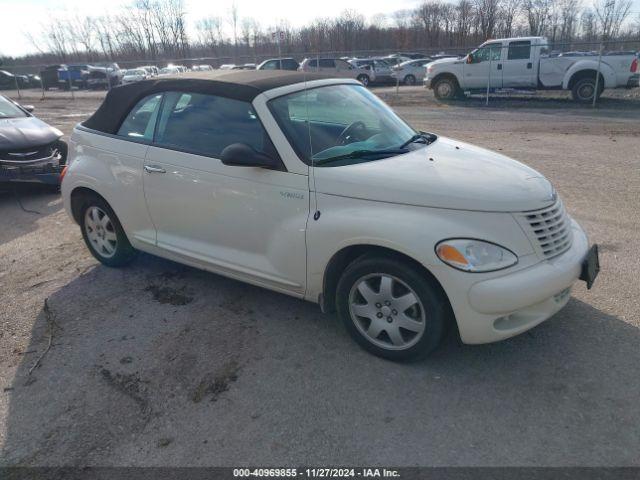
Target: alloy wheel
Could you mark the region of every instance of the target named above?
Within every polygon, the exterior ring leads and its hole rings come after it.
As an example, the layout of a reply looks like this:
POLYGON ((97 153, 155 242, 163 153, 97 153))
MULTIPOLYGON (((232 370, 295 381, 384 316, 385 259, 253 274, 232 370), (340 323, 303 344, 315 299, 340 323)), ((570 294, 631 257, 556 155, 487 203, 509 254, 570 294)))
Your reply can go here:
POLYGON ((374 273, 362 277, 355 282, 351 289, 349 296, 349 310, 351 318, 356 327, 367 340, 377 346, 389 350, 402 350, 407 349, 416 344, 424 334, 426 326, 426 319, 424 307, 420 299, 413 289, 403 281, 391 275, 380 273, 374 273))
POLYGON ((90 206, 85 213, 84 226, 87 237, 97 254, 104 258, 112 258, 116 253, 118 244, 116 232, 112 221, 106 212, 97 206, 90 206))

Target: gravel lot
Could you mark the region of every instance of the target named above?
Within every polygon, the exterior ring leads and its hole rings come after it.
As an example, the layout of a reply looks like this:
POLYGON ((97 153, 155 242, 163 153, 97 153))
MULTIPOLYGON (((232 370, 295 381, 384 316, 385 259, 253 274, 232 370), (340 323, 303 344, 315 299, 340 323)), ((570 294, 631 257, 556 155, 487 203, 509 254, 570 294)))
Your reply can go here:
MULTIPOLYGON (((608 93, 597 109, 575 106, 563 93, 546 99, 505 97, 493 99, 487 108, 481 98, 448 104, 437 104, 429 91, 404 87, 397 98, 392 87, 375 90, 414 126, 501 151, 536 168, 554 182, 568 209, 601 247, 602 272, 592 291, 578 284, 566 309, 528 333, 502 343, 467 347, 452 338, 425 362, 407 365, 390 363, 362 352, 347 336, 334 316, 322 315, 314 305, 143 254, 129 268, 114 270, 98 265, 84 247, 78 227, 65 215, 59 195, 22 187, 17 191, 23 206, 38 213, 23 211, 12 193, 0 194, 0 446, 0 465, 169 465, 173 466, 302 465, 454 465, 477 466, 528 465, 563 466, 640 465, 640 329, 640 254, 640 100, 637 90, 608 93), (47 348, 51 331, 53 341, 39 367, 29 371, 47 348)), ((38 92, 26 92, 22 103, 35 103, 37 115, 66 133, 98 106, 100 94, 53 94, 41 102, 38 92)))

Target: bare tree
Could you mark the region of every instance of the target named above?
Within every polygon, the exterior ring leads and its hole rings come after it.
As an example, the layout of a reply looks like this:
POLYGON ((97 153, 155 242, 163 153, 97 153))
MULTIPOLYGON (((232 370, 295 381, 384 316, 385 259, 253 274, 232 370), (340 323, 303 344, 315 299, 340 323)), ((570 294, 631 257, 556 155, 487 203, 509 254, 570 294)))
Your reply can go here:
POLYGON ((480 30, 480 34, 484 40, 493 36, 498 14, 500 7, 500 0, 474 0, 475 12, 478 19, 480 30))
POLYGON ((597 0, 594 5, 595 14, 598 20, 600 33, 603 40, 609 40, 615 37, 619 34, 622 25, 628 16, 631 8, 631 0, 597 0))
POLYGON ((234 56, 236 59, 238 56, 238 20, 239 22, 238 9, 236 4, 237 3, 233 2, 229 12, 229 20, 233 30, 233 39, 235 51, 234 56))
POLYGON ((523 7, 525 12, 528 23, 530 35, 543 35, 550 19, 553 2, 552 0, 525 0, 523 7))

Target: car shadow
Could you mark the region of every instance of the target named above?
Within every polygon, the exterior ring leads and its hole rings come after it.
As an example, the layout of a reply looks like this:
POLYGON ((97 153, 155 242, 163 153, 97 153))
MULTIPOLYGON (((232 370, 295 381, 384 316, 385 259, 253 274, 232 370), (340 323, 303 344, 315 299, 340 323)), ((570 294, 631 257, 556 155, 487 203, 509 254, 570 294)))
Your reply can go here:
POLYGON ((360 350, 348 337, 334 315, 322 315, 313 304, 143 254, 130 267, 118 270, 95 266, 51 295, 34 321, 29 346, 14 355, 14 374, 2 393, 7 404, 1 466, 44 466, 214 464, 260 464, 288 459, 292 464, 322 460, 315 454, 336 440, 335 462, 387 462, 394 465, 439 464, 500 464, 601 462, 632 461, 638 446, 637 426, 640 389, 636 374, 640 358, 640 331, 634 326, 576 299, 553 318, 526 334, 495 344, 468 347, 451 337, 427 360, 412 364, 399 364, 379 359, 360 350), (438 437, 428 454, 415 451, 418 440, 438 437), (340 436, 340 430, 359 429, 361 442, 351 442, 340 436), (287 422, 289 435, 273 440, 279 428, 271 419, 287 422), (378 443, 393 442, 394 448, 380 451, 378 443), (370 458, 356 449, 363 444, 371 450, 370 458), (475 444, 464 451, 462 443, 475 444))
POLYGON ((36 223, 43 218, 59 211, 63 208, 60 194, 55 192, 49 187, 40 185, 22 184, 12 184, 0 183, 0 216, 3 226, 0 230, 0 245, 34 231, 38 228, 36 223))

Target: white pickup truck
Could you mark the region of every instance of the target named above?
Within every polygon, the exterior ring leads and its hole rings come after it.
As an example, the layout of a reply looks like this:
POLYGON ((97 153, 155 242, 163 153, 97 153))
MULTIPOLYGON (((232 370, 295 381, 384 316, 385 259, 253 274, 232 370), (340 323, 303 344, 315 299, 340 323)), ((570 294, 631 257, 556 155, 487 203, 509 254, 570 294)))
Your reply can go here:
POLYGON ((553 89, 571 90, 574 101, 586 103, 592 101, 597 88, 599 96, 604 88, 630 88, 638 86, 640 75, 638 71, 638 55, 632 52, 604 52, 600 58, 597 54, 576 52, 554 56, 549 54, 549 41, 544 37, 520 37, 487 41, 464 57, 442 59, 428 64, 424 83, 425 87, 433 89, 437 99, 453 99, 467 93, 494 91, 501 89, 553 89), (596 83, 596 76, 599 68, 601 77, 596 83))

